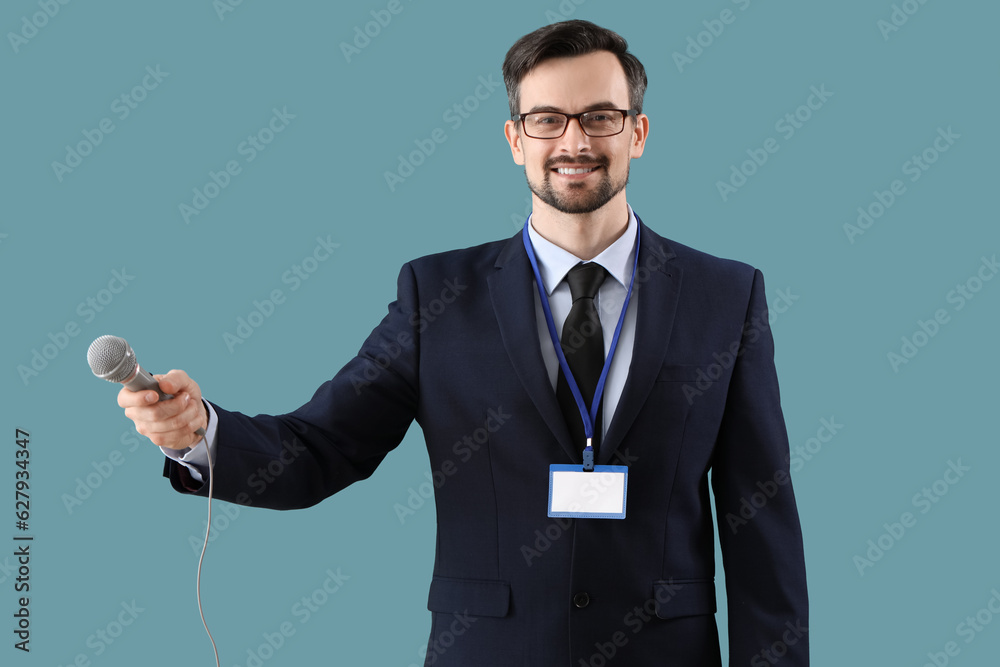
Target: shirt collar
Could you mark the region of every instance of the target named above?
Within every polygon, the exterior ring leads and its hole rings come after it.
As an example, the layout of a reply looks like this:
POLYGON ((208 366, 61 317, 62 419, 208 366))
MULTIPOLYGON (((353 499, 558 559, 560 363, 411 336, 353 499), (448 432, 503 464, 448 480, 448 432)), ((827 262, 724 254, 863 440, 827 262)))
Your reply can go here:
MULTIPOLYGON (((530 215, 528 221, 529 238, 532 244, 546 292, 550 296, 571 268, 583 260, 542 237, 530 223, 530 215)), ((634 258, 635 242, 637 234, 637 222, 633 210, 627 205, 629 215, 627 229, 618 239, 592 260, 606 269, 611 276, 626 288, 634 258)))

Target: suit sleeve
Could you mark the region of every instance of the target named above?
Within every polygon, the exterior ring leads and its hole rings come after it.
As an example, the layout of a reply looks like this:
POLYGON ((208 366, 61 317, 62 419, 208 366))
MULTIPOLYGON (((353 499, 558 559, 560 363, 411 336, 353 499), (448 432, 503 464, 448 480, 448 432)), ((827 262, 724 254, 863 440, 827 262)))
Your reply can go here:
MULTIPOLYGON (((212 405, 218 416, 214 473, 214 497, 235 503, 284 510, 311 506, 354 482, 369 477, 388 453, 400 443, 416 415, 418 395, 417 386, 419 344, 416 277, 409 263, 401 269, 397 283, 397 299, 389 305, 388 314, 372 332, 356 356, 331 379, 319 387, 309 402, 290 414, 248 416, 212 405)), ((207 496, 208 483, 200 485, 180 470, 177 463, 168 459, 163 472, 177 491, 207 496)))
POLYGON ((739 351, 733 369, 713 465, 712 479, 725 572, 728 607, 730 665, 769 665, 779 658, 784 667, 808 667, 808 605, 801 529, 789 473, 789 445, 780 401, 762 273, 755 270, 739 351))

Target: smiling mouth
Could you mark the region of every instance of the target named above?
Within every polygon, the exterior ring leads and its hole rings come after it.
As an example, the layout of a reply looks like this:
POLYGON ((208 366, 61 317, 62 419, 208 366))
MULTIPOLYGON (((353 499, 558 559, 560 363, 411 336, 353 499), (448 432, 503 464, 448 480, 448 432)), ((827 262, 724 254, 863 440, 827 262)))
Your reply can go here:
POLYGON ((575 175, 586 174, 595 171, 601 167, 598 166, 592 166, 594 167, 578 168, 557 168, 552 170, 563 175, 575 175))

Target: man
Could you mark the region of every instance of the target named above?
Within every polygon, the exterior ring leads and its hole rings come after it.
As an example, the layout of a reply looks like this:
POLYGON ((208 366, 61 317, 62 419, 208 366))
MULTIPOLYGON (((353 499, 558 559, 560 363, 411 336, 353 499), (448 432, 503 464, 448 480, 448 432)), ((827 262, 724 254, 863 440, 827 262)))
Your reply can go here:
POLYGON ((641 107, 647 77, 622 38, 587 21, 551 24, 521 38, 508 52, 503 69, 513 116, 503 128, 515 163, 524 166, 534 205, 525 233, 506 240, 417 259, 401 268, 396 300, 355 357, 304 406, 289 415, 248 417, 202 401, 200 387, 181 370, 157 378, 173 399, 155 404, 155 392, 120 392, 119 402, 140 431, 169 454, 165 472, 178 491, 206 494, 206 442, 193 432, 205 427, 215 463, 215 495, 226 500, 282 509, 310 506, 371 473, 416 419, 423 431, 433 469, 446 477, 436 490, 438 540, 428 607, 434 615, 426 665, 648 665, 721 666, 715 614, 714 545, 709 474, 715 499, 727 586, 730 664, 808 665, 807 603, 801 534, 788 471, 788 444, 780 405, 761 273, 747 265, 710 256, 662 238, 643 225, 625 201, 630 160, 642 156, 650 124, 641 107), (592 451, 598 464, 627 466, 627 510, 621 519, 549 517, 551 464, 585 465, 592 451), (477 621, 443 651, 438 648, 458 613, 477 621), (256 473, 270 464, 279 472, 263 480, 256 473))

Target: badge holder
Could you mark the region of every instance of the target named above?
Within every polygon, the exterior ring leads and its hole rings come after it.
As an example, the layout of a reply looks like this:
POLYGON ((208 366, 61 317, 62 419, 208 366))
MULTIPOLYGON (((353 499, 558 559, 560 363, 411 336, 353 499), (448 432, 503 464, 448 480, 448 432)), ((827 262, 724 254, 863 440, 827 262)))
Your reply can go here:
POLYGON ((584 471, 582 465, 562 464, 552 464, 550 468, 549 487, 548 516, 555 517, 617 519, 624 519, 626 514, 627 480, 628 468, 624 466, 595 466, 593 471, 584 471))

